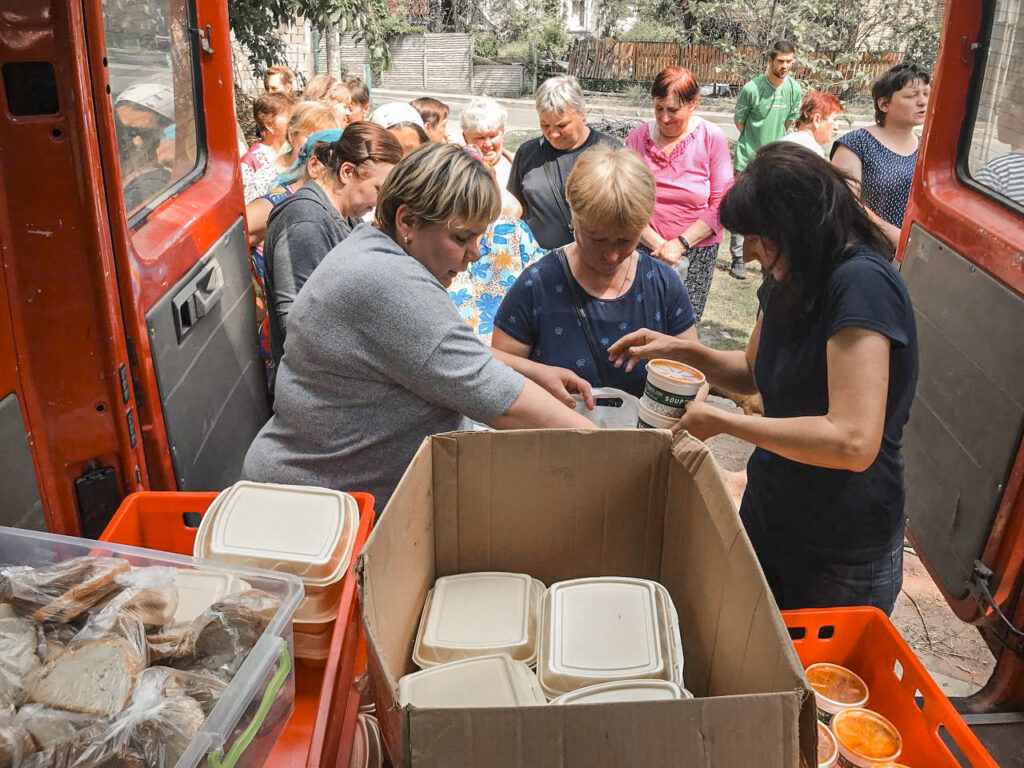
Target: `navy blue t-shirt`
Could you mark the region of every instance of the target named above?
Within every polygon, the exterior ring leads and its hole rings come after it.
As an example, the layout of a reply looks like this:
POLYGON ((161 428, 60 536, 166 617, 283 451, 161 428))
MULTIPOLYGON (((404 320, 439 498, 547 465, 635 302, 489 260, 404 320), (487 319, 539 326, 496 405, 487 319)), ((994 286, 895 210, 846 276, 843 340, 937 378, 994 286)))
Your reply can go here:
MULTIPOLYGON (((595 386, 601 386, 598 368, 579 320, 556 252, 551 252, 521 274, 505 296, 496 314, 494 324, 514 339, 531 347, 530 359, 546 364, 571 369, 595 386)), ((600 299, 592 296, 573 278, 591 324, 593 336, 605 358, 610 379, 602 384, 641 396, 646 378, 646 363, 639 364, 629 374, 622 368, 615 368, 607 359, 607 347, 628 333, 645 327, 671 335, 678 335, 696 323, 689 298, 683 283, 670 266, 645 254, 639 254, 635 280, 626 293, 616 299, 600 299)))
POLYGON ((740 512, 746 526, 756 526, 766 539, 785 549, 840 562, 864 562, 891 552, 902 540, 904 529, 904 464, 901 452, 902 433, 910 412, 918 375, 918 345, 912 304, 901 275, 885 258, 863 248, 837 266, 828 279, 825 294, 816 315, 800 323, 768 283, 758 291, 763 317, 754 373, 768 418, 824 415, 829 411, 826 345, 830 337, 843 328, 854 327, 876 331, 890 339, 889 381, 883 435, 879 454, 868 470, 858 473, 801 464, 757 447, 747 465, 748 481, 740 512))

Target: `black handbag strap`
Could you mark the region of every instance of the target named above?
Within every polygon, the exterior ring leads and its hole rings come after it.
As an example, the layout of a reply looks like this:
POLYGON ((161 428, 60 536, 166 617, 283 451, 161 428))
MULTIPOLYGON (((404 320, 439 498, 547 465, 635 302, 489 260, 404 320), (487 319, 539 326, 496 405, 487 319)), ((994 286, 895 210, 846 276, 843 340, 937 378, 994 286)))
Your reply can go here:
POLYGON ((565 222, 566 227, 572 232, 572 217, 565 198, 565 192, 564 187, 560 185, 556 175, 557 169, 557 155, 553 154, 550 158, 545 160, 543 164, 545 175, 559 211, 565 222))
POLYGON ((608 370, 593 334, 589 319, 584 307, 574 278, 572 274, 564 248, 557 248, 555 253, 566 279, 570 296, 574 305, 577 316, 580 322, 598 371, 600 386, 607 386, 608 378, 608 370))

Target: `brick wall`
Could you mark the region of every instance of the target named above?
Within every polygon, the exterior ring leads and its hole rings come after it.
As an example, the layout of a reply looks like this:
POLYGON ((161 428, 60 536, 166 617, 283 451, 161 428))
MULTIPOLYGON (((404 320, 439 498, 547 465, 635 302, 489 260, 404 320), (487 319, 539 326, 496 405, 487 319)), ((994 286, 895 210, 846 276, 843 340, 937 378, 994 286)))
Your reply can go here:
MULTIPOLYGON (((312 43, 312 28, 301 18, 293 24, 279 30, 279 35, 285 44, 285 64, 300 76, 300 83, 312 77, 315 71, 312 43)), ((250 65, 245 50, 235 41, 232 47, 233 62, 235 73, 235 81, 245 92, 255 96, 263 91, 262 81, 256 78, 250 65)), ((324 47, 321 40, 320 49, 324 47)))

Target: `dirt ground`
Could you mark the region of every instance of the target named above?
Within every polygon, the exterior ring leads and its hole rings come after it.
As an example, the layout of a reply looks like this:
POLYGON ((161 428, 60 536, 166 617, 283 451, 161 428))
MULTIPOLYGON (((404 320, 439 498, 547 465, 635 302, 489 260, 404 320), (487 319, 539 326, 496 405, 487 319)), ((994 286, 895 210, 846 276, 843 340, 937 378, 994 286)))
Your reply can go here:
MULTIPOLYGON (((966 696, 977 690, 988 678, 994 666, 994 658, 975 628, 960 621, 953 613, 919 558, 908 546, 904 560, 904 583, 891 618, 895 626, 948 696, 966 696)), ((741 281, 728 277, 728 252, 723 245, 699 336, 705 344, 722 349, 740 349, 745 347, 756 315, 756 291, 761 279, 760 270, 748 270, 748 280, 741 281)), ((727 485, 738 506, 747 482, 745 466, 754 446, 727 435, 719 435, 709 440, 708 444, 725 472, 727 485)), ((711 398, 718 407, 737 410, 732 402, 719 398, 711 398)))

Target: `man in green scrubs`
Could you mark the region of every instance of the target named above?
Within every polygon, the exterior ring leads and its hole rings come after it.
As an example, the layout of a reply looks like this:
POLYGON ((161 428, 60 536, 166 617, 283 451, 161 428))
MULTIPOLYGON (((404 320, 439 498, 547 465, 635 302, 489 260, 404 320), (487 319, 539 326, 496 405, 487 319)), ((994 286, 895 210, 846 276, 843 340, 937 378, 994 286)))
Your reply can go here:
MULTIPOLYGON (((789 75, 794 66, 796 52, 794 44, 787 40, 780 40, 775 43, 769 52, 771 56, 765 73, 746 83, 740 91, 735 107, 734 120, 739 136, 735 151, 734 167, 737 174, 741 172, 759 148, 764 145, 781 139, 799 115, 802 97, 800 85, 789 75)), ((742 236, 732 233, 730 250, 732 258, 731 275, 739 279, 746 279, 746 270, 742 255, 742 236)))

